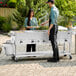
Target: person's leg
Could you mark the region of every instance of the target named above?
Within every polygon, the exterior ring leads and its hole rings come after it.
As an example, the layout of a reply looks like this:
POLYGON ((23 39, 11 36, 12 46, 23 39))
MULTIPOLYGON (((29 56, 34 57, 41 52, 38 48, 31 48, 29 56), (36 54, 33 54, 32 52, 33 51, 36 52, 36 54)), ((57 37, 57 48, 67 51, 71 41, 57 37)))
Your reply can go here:
POLYGON ((59 52, 57 42, 57 35, 53 35, 55 36, 51 39, 51 41, 53 52, 53 57, 55 60, 59 60, 59 52))
POLYGON ((27 44, 27 47, 26 52, 31 52, 31 44, 27 44))
MULTIPOLYGON (((53 52, 53 58, 51 58, 55 61, 59 61, 59 52, 57 42, 57 34, 58 30, 57 26, 53 26, 53 27, 50 31, 49 40, 51 41, 53 52)), ((48 60, 48 61, 52 61, 50 60, 52 59, 48 60)))
POLYGON ((35 52, 36 50, 36 44, 32 44, 32 52, 35 52))

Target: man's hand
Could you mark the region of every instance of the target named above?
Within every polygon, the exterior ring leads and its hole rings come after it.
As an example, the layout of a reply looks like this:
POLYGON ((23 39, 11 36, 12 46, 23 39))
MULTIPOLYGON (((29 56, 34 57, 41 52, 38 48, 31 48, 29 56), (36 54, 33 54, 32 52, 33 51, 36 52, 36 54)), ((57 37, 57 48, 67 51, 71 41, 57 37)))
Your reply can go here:
POLYGON ((48 35, 50 35, 50 30, 52 29, 53 25, 54 24, 51 24, 48 30, 48 35))
POLYGON ((40 24, 43 26, 46 24, 44 23, 40 24))
POLYGON ((29 29, 34 27, 32 26, 28 26, 25 28, 29 28, 29 29))
POLYGON ((31 26, 34 28, 39 28, 39 26, 31 26))
POLYGON ((47 20, 47 21, 42 23, 41 25, 43 26, 49 22, 49 20, 47 20))
POLYGON ((48 30, 48 35, 50 35, 50 30, 48 30))

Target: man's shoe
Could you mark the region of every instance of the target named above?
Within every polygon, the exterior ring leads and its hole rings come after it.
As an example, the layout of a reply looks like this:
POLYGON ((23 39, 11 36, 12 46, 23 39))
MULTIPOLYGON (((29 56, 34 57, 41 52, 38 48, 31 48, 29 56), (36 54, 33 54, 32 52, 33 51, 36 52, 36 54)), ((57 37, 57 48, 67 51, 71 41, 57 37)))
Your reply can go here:
POLYGON ((60 60, 61 59, 57 59, 58 63, 60 60))
POLYGON ((48 62, 58 62, 60 61, 53 58, 51 58, 46 61, 48 62))

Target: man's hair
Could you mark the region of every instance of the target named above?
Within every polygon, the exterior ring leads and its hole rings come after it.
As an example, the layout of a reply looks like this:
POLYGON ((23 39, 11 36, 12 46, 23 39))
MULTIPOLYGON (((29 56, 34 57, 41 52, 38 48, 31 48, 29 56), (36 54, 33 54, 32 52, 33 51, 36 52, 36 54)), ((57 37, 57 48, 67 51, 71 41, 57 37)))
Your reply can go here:
POLYGON ((52 4, 54 4, 54 1, 51 1, 52 4))

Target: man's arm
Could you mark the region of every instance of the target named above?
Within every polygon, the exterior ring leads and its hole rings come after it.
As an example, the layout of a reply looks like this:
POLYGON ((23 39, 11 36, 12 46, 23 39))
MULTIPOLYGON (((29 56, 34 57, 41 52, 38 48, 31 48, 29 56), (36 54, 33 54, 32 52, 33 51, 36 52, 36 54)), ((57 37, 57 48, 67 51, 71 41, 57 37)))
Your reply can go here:
POLYGON ((48 30, 48 36, 50 34, 50 30, 51 30, 55 23, 56 14, 55 11, 51 11, 51 22, 50 26, 48 30))
POLYGON ((24 28, 28 28, 29 29, 34 27, 32 26, 27 26, 24 28))
POLYGON ((50 31, 54 25, 52 24, 50 24, 50 26, 48 30, 48 35, 50 35, 50 31))
POLYGON ((48 23, 49 21, 48 19, 47 21, 42 23, 41 25, 44 25, 48 23))

